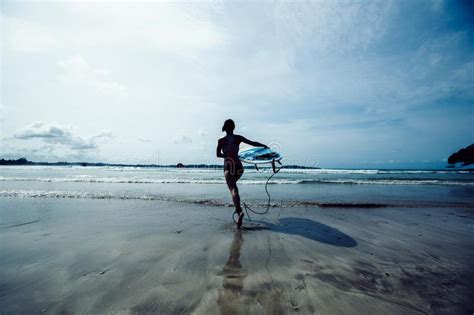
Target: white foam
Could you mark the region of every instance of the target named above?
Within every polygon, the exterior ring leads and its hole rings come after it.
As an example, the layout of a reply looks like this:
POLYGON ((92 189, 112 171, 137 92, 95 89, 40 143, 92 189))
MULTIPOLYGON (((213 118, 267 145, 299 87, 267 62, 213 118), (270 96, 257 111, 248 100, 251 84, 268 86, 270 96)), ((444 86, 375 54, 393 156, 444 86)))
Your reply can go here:
POLYGON ((380 185, 452 185, 469 186, 473 186, 474 182, 470 181, 469 182, 450 180, 426 180, 402 179, 404 180, 396 179, 321 179, 313 180, 301 180, 300 183, 303 184, 324 183, 333 184, 357 184, 380 185))
POLYGON ((306 174, 359 174, 366 175, 389 174, 468 174, 472 172, 463 170, 447 171, 449 170, 388 170, 366 169, 282 169, 279 171, 283 173, 306 174))
POLYGON ((116 177, 93 177, 88 175, 84 175, 79 177, 55 177, 57 178, 40 177, 36 178, 32 177, 0 177, 0 181, 20 181, 43 182, 60 182, 83 183, 107 183, 130 184, 200 184, 220 184, 225 183, 225 179, 185 179, 181 178, 159 179, 136 178, 116 177))
MULTIPOLYGON (((51 182, 86 183, 102 183, 125 184, 225 184, 225 179, 207 178, 193 178, 189 179, 181 178, 155 179, 140 178, 100 177, 94 177, 87 175, 79 175, 74 177, 60 178, 61 177, 52 178, 40 177, 36 178, 32 177, 0 177, 0 181, 51 182)), ((355 179, 272 179, 268 184, 356 184, 379 185, 449 185, 470 186, 474 186, 474 181, 441 180, 437 179, 355 179)), ((242 179, 238 184, 249 185, 261 185, 266 183, 266 179, 259 180, 253 179, 242 179)))
POLYGON ((103 199, 131 199, 154 200, 169 200, 168 198, 164 197, 149 195, 136 195, 118 194, 108 193, 86 192, 69 191, 49 190, 23 190, 0 190, 0 196, 5 197, 19 197, 23 198, 26 197, 35 198, 39 197, 48 198, 80 198, 103 199))

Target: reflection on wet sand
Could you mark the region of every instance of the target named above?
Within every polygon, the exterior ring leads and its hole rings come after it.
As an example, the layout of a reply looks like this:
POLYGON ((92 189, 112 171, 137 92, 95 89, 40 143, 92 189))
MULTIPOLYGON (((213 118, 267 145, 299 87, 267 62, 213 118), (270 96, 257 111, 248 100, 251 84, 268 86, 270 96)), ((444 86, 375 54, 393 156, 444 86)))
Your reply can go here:
MULTIPOLYGON (((248 289, 244 290, 244 280, 248 274, 247 270, 243 268, 240 262, 241 249, 243 244, 243 230, 235 230, 234 239, 230 250, 230 254, 229 258, 220 274, 223 278, 223 285, 218 294, 217 303, 222 314, 235 314, 256 313, 283 314, 284 312, 279 300, 281 297, 282 289, 277 287, 269 273, 269 281, 260 282, 260 289, 248 289)), ((267 263, 270 258, 270 254, 267 258, 267 263)), ((262 256, 266 254, 262 252, 262 256)), ((246 231, 250 231, 248 228, 246 231)))
POLYGON ((243 289, 243 280, 247 275, 246 269, 242 269, 240 262, 240 253, 243 242, 242 230, 237 229, 235 233, 233 242, 230 251, 230 255, 228 260, 224 267, 221 275, 224 277, 223 282, 223 288, 219 290, 219 294, 217 302, 223 315, 237 313, 242 302, 241 296, 243 289))

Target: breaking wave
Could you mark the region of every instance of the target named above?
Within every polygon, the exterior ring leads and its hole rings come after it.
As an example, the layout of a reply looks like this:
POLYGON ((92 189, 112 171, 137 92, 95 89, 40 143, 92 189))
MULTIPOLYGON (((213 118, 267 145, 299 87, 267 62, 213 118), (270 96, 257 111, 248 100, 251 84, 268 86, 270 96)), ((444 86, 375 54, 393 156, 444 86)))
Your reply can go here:
MULTIPOLYGON (((80 175, 75 177, 60 178, 30 177, 0 177, 0 181, 15 181, 38 182, 60 182, 83 183, 104 183, 127 184, 225 184, 224 179, 210 178, 192 178, 188 179, 184 178, 153 179, 145 178, 93 177, 86 175, 80 175)), ((474 181, 468 180, 428 179, 407 179, 385 178, 375 178, 371 179, 272 179, 268 184, 338 184, 367 185, 427 185, 474 186, 474 181)), ((266 178, 260 180, 254 179, 242 179, 238 184, 257 185, 266 184, 266 178)))

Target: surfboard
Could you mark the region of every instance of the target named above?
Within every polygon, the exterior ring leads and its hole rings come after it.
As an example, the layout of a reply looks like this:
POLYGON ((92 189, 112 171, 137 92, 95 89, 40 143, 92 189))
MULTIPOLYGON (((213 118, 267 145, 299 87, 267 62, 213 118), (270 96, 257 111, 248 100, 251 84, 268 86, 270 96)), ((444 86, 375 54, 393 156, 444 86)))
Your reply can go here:
POLYGON ((261 147, 253 147, 255 148, 250 148, 239 152, 239 158, 242 162, 246 163, 255 164, 259 164, 272 163, 272 161, 280 161, 282 158, 281 154, 273 150, 267 148, 261 147))

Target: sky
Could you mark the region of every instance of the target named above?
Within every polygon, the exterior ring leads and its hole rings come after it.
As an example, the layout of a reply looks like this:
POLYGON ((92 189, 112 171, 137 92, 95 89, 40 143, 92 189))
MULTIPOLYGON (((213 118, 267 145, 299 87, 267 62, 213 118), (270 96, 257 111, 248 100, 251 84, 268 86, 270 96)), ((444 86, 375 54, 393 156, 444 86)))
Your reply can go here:
POLYGON ((1 48, 0 157, 7 158, 25 157, 34 161, 97 161, 113 163, 220 163, 215 154, 217 139, 222 136, 221 127, 225 119, 232 118, 236 123, 236 132, 252 140, 266 143, 283 154, 285 163, 319 167, 382 168, 421 168, 444 167, 450 154, 474 142, 474 5, 472 1, 419 0, 375 1, 280 1, 144 2, 12 1, 0 1, 1 48))

